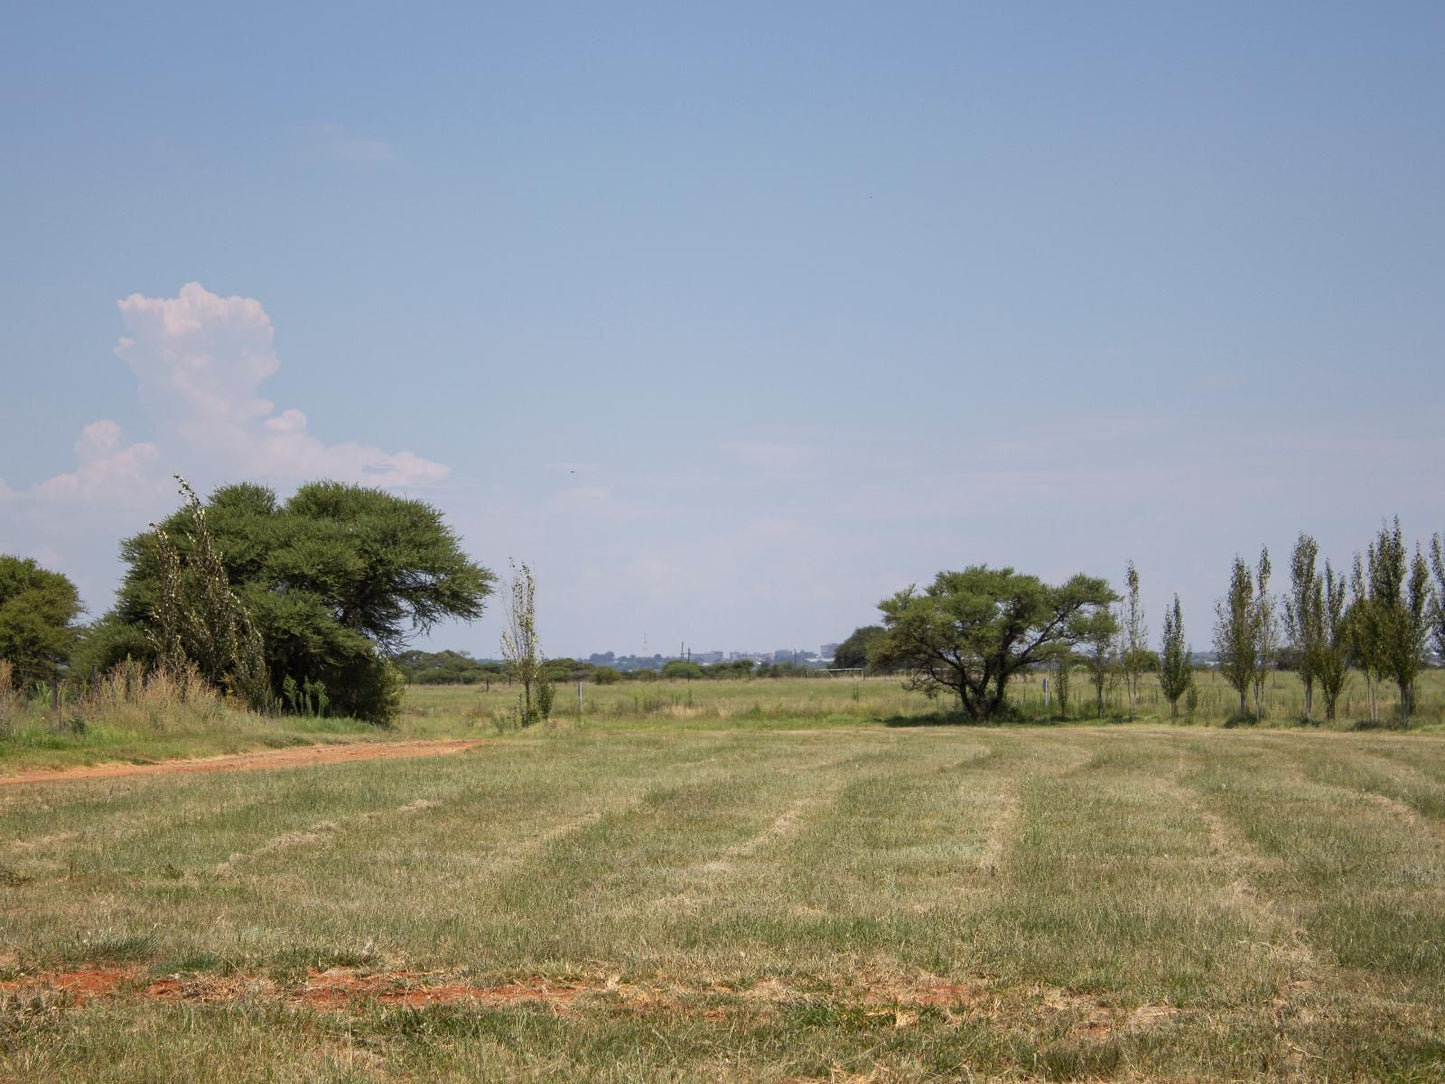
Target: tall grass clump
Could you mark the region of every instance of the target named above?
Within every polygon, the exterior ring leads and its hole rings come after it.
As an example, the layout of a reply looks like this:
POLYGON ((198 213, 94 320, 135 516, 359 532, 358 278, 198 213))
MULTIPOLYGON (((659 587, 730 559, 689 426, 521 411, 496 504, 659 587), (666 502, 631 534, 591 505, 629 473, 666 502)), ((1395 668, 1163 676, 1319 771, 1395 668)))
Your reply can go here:
POLYGON ((0 739, 8 737, 12 731, 15 719, 24 709, 24 700, 13 688, 14 673, 12 663, 0 657, 0 739))

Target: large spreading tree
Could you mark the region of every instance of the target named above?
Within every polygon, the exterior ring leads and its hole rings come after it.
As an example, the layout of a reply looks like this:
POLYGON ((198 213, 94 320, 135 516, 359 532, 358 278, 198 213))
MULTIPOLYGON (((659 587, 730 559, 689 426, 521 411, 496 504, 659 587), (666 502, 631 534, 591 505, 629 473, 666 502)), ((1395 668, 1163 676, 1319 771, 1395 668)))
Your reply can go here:
MULTIPOLYGON (((333 711, 386 723, 397 710, 402 678, 390 660, 415 635, 448 618, 478 618, 495 577, 465 554, 438 510, 422 502, 355 485, 324 481, 306 484, 283 503, 270 488, 238 483, 218 489, 204 506, 204 521, 233 591, 261 635, 270 690, 279 697, 288 684, 323 683, 333 711)), ((195 509, 185 507, 157 526, 122 542, 121 555, 128 566, 114 610, 100 626, 92 655, 99 664, 153 652, 153 631, 166 603, 163 589, 168 545, 185 561, 195 548, 195 509)))
POLYGON ((14 688, 24 689, 36 681, 47 680, 56 675, 68 659, 76 636, 75 622, 81 609, 76 587, 65 575, 42 568, 32 559, 0 554, 0 657, 10 664, 14 688))
POLYGON ((941 571, 930 586, 920 591, 915 585, 879 603, 885 632, 868 649, 872 662, 906 670, 914 686, 930 691, 946 690, 957 696, 963 714, 973 720, 988 720, 1005 710, 1007 681, 1023 668, 1050 658, 1060 646, 1072 646, 1085 636, 1091 619, 1118 599, 1105 580, 1079 574, 1060 586, 1050 586, 1034 576, 978 565, 959 571, 941 571))

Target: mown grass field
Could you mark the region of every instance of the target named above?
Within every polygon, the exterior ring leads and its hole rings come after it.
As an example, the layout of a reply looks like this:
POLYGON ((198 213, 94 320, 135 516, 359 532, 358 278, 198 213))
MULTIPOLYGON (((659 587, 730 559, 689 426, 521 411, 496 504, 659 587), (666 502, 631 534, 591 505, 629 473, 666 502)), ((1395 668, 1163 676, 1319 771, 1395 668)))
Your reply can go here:
MULTIPOLYGON (((863 712, 844 682, 801 706, 802 689, 736 687, 757 700, 727 711, 700 702, 716 685, 650 689, 666 703, 560 719, 547 728, 499 732, 476 690, 426 690, 412 699, 400 736, 475 734, 489 740, 455 756, 244 773, 10 785, 0 797, 0 1080, 902 1080, 1003 1079, 1445 1080, 1445 738, 1438 734, 1130 725, 972 728, 903 725, 926 701, 863 712)), ((628 698, 644 690, 623 685, 598 692, 628 698)))

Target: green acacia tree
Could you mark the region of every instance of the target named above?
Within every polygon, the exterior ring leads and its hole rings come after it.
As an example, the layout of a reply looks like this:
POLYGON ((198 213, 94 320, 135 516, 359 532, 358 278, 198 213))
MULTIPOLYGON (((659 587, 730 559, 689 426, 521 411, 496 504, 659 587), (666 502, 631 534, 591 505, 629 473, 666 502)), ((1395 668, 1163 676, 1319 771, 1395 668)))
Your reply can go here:
POLYGON ((1005 709, 1008 680, 1021 669, 1051 657, 1058 647, 1079 643, 1093 614, 1106 609, 1118 598, 1103 579, 1079 575, 1056 587, 1008 568, 996 569, 976 564, 961 571, 943 571, 921 592, 915 585, 879 603, 885 633, 870 647, 869 662, 906 671, 910 686, 932 692, 947 691, 956 696, 963 714, 976 722, 995 718, 1005 709))
MULTIPOLYGON (((267 487, 242 483, 218 488, 204 505, 204 524, 230 587, 260 632, 270 695, 281 697, 287 677, 298 687, 324 685, 331 712, 387 723, 399 709, 405 679, 391 660, 417 634, 448 618, 478 618, 493 581, 492 574, 466 556, 436 508, 379 490, 334 482, 304 484, 284 503, 267 487)), ((121 554, 128 566, 113 610, 94 632, 87 647, 88 659, 104 667, 126 656, 156 658, 157 607, 163 605, 165 546, 170 545, 180 562, 189 562, 197 547, 193 509, 184 507, 156 527, 122 542, 121 554)))
POLYGON ((48 680, 56 676, 69 658, 77 637, 76 621, 82 609, 76 587, 64 574, 43 569, 32 559, 0 554, 0 657, 10 664, 10 676, 14 690, 26 690, 34 682, 48 680))
POLYGON ((1178 700, 1186 694, 1193 684, 1192 656, 1186 645, 1180 600, 1176 593, 1171 607, 1165 610, 1158 670, 1161 690, 1170 705, 1172 719, 1178 717, 1178 700))
POLYGON ((1257 642, 1255 626, 1256 614, 1254 579, 1248 565, 1237 555, 1232 568, 1229 590, 1224 600, 1216 603, 1215 612, 1214 645, 1221 675, 1238 694, 1238 717, 1247 717, 1247 694, 1257 674, 1257 642))

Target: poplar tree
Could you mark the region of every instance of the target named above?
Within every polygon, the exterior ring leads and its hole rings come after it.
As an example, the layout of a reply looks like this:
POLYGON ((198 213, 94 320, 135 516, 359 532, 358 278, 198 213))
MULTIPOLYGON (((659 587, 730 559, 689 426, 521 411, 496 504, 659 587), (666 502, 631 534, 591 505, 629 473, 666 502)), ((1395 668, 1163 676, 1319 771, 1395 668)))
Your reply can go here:
POLYGON ((1311 536, 1301 532, 1291 558, 1291 591, 1284 601, 1285 628, 1304 690, 1304 720, 1311 721, 1314 686, 1317 675, 1323 630, 1323 599, 1322 584, 1316 568, 1318 544, 1311 536))
POLYGON ((1256 676, 1255 593, 1254 580, 1249 567, 1241 557, 1235 556, 1227 597, 1215 604, 1214 644, 1222 676, 1239 695, 1238 716, 1247 717, 1247 693, 1256 676))
POLYGON ((1103 717, 1105 691, 1117 677, 1118 669, 1117 651, 1120 632, 1120 622, 1111 608, 1100 608, 1086 621, 1084 640, 1092 649, 1088 659, 1088 668, 1090 680, 1096 691, 1097 717, 1103 717))
POLYGON ((1348 680, 1350 656, 1350 627, 1348 619, 1348 590, 1344 574, 1335 572, 1327 559, 1323 576, 1316 579, 1315 588, 1320 626, 1320 633, 1314 665, 1314 674, 1319 683, 1327 720, 1335 720, 1338 700, 1348 680))
POLYGON ((1058 652, 1055 657, 1053 670, 1055 681, 1055 687, 1060 718, 1067 718, 1070 692, 1070 676, 1074 661, 1071 650, 1066 647, 1058 652))
POLYGON ((1251 622, 1254 640, 1255 660, 1253 682, 1257 717, 1263 719, 1266 713, 1265 696, 1266 678, 1273 667, 1278 648, 1279 631, 1276 618, 1274 597, 1268 590, 1272 569, 1267 547, 1263 547, 1257 568, 1256 590, 1251 615, 1251 622))
POLYGON ((1400 692, 1400 725, 1407 726, 1413 706, 1415 678, 1424 666, 1426 644, 1430 630, 1429 613, 1430 591, 1429 573, 1425 559, 1417 545, 1412 561, 1403 540, 1400 522, 1396 516, 1393 528, 1383 527, 1370 549, 1369 592, 1377 635, 1380 669, 1395 680, 1400 692))
POLYGON ((524 562, 519 567, 513 563, 510 589, 506 604, 505 625, 501 637, 501 650, 510 677, 522 686, 518 707, 521 725, 528 726, 539 718, 544 718, 551 705, 551 690, 544 673, 540 641, 536 631, 534 598, 535 586, 529 566, 524 562))
POLYGON ((1434 576, 1434 589, 1430 611, 1436 649, 1445 661, 1445 545, 1440 534, 1436 532, 1431 541, 1431 564, 1434 576))
POLYGON ((1171 707, 1171 718, 1177 718, 1177 702, 1189 689, 1193 682, 1192 657, 1186 646, 1180 601, 1176 593, 1171 607, 1165 609, 1159 665, 1160 688, 1171 707))
MULTIPOLYGON (((1348 638, 1352 660, 1360 670, 1365 680, 1370 721, 1374 723, 1378 722, 1378 686, 1384 675, 1384 666, 1378 610, 1373 594, 1372 579, 1366 577, 1366 563, 1357 551, 1354 557, 1351 575, 1351 599, 1346 616, 1348 638)), ((1368 566, 1373 567, 1376 561, 1373 542, 1367 550, 1368 566)))
POLYGON ((1126 592, 1123 608, 1123 649, 1120 655, 1120 666, 1124 679, 1129 701, 1129 718, 1133 720, 1142 677, 1148 657, 1148 633, 1143 605, 1140 600, 1140 581, 1134 562, 1129 560, 1126 567, 1126 592))

